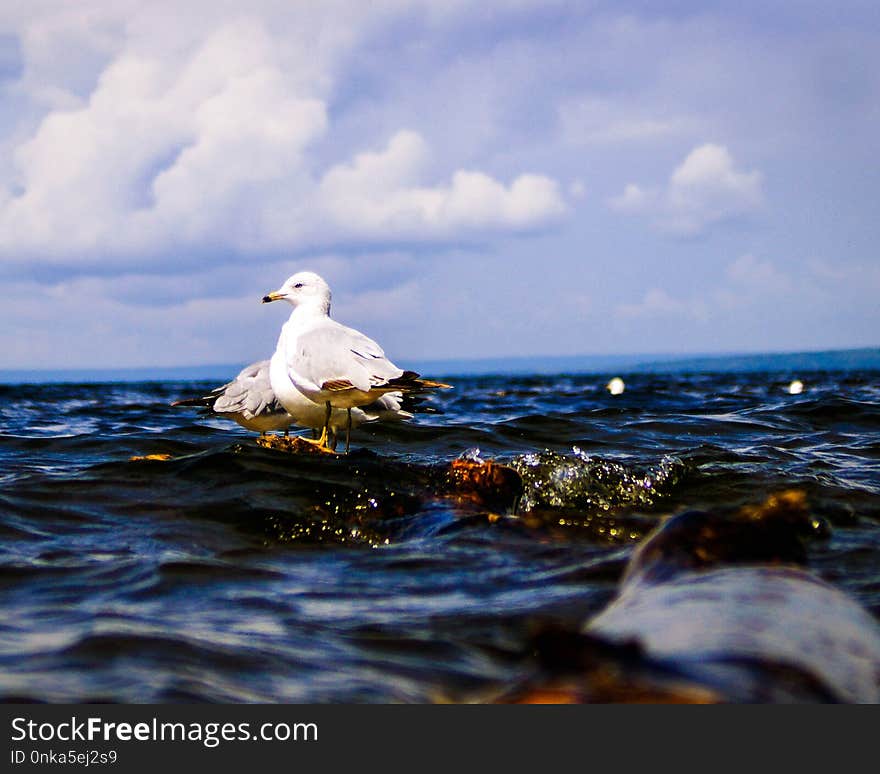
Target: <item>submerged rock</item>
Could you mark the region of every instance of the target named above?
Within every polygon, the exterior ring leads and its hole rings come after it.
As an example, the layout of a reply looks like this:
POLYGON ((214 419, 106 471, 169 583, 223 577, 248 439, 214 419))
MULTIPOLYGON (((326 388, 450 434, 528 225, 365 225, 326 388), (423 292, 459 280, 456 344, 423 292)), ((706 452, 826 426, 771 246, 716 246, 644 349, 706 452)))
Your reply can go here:
POLYGON ((548 452, 518 457, 506 464, 481 458, 479 449, 469 449, 450 463, 422 465, 385 458, 366 452, 344 455, 317 455, 312 444, 294 445, 283 439, 270 448, 291 453, 302 484, 311 479, 315 481, 315 502, 288 517, 278 514, 272 517, 272 538, 283 541, 309 539, 350 541, 352 525, 360 539, 370 535, 369 543, 386 542, 381 523, 417 512, 432 500, 452 503, 462 516, 483 515, 492 523, 554 535, 564 539, 580 534, 601 542, 626 543, 640 538, 656 524, 656 518, 626 512, 634 506, 650 506, 667 494, 682 476, 686 466, 674 458, 664 458, 655 469, 641 473, 616 462, 587 458, 576 451, 573 457, 548 452))
POLYGON ((505 510, 516 511, 523 492, 523 483, 521 477, 513 468, 490 461, 485 461, 468 453, 451 462, 446 477, 446 487, 459 498, 497 510, 505 510))
POLYGON ((819 701, 873 703, 880 701, 880 624, 854 600, 804 568, 804 539, 823 534, 826 527, 809 513, 803 493, 790 491, 770 497, 762 506, 743 508, 731 515, 693 511, 670 518, 639 546, 629 563, 616 598, 578 631, 543 630, 536 633, 534 645, 541 657, 538 675, 502 696, 501 701, 550 702, 611 701, 766 702, 819 701))

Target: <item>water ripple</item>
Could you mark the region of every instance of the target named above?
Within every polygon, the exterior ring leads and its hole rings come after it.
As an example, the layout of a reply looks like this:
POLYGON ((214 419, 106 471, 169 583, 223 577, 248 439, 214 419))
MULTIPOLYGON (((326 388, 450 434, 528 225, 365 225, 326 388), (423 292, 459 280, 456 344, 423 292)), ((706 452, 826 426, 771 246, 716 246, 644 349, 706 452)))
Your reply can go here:
POLYGON ((434 410, 407 424, 369 425, 355 431, 353 454, 340 460, 293 456, 257 447, 246 430, 168 405, 213 384, 61 385, 0 386, 0 697, 46 701, 430 701, 454 687, 472 688, 517 676, 534 621, 550 619, 575 625, 610 600, 633 545, 670 512, 759 501, 768 491, 795 486, 806 491, 814 513, 832 526, 832 539, 810 546, 814 568, 880 615, 880 373, 800 374, 809 391, 789 397, 783 376, 768 374, 625 375, 626 393, 611 397, 604 388, 609 375, 454 378, 455 389, 430 400, 434 410), (524 484, 519 508, 450 495, 444 475, 449 463, 471 447, 518 470, 524 484), (168 462, 130 460, 151 454, 171 455, 168 462))

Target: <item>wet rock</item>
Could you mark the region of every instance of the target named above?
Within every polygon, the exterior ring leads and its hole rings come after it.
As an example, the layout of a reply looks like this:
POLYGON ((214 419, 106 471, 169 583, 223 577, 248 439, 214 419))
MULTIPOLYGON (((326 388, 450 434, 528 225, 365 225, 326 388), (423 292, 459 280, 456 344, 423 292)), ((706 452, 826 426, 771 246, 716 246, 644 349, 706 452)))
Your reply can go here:
POLYGON ((880 626, 858 602, 805 569, 804 540, 827 533, 811 514, 802 492, 788 491, 772 496, 759 506, 748 506, 727 514, 692 511, 670 518, 641 544, 630 560, 616 598, 578 632, 538 629, 532 644, 539 657, 535 675, 498 695, 497 701, 618 701, 843 702, 876 703, 880 698, 880 626))
POLYGON ((517 471, 510 467, 491 461, 487 461, 471 456, 464 456, 452 461, 447 472, 445 485, 459 501, 467 501, 497 511, 516 511, 523 492, 523 482, 517 471))

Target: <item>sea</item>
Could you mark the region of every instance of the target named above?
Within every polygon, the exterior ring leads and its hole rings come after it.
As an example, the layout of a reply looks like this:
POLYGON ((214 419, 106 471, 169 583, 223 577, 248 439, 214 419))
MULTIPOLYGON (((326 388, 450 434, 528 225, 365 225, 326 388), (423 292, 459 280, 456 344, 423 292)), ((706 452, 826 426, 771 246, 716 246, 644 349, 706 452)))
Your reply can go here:
POLYGON ((840 352, 643 362, 606 361, 579 371, 573 362, 491 363, 467 372, 467 364, 447 362, 424 374, 454 386, 428 397, 410 422, 364 425, 353 432, 348 456, 303 455, 259 446, 251 431, 171 402, 203 393, 236 374, 158 375, 7 375, 0 387, 0 698, 7 702, 105 702, 418 703, 465 700, 520 679, 530 667, 530 633, 545 622, 576 627, 611 601, 632 550, 665 516, 689 509, 726 509, 761 501, 770 493, 794 488, 804 491, 812 511, 829 529, 808 546, 808 567, 880 617, 880 351, 840 352), (520 471, 525 488, 516 501, 487 502, 453 494, 442 484, 452 462, 460 458, 501 462, 520 471), (606 389, 613 376, 624 380, 621 394, 606 389))

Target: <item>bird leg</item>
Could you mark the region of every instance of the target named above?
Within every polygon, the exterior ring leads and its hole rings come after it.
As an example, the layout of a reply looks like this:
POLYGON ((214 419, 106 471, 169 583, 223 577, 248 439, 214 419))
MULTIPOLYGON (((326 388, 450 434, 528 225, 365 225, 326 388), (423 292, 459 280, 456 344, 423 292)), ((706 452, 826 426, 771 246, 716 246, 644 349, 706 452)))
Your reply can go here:
POLYGON ((352 426, 352 422, 351 407, 347 407, 347 412, 346 440, 345 451, 347 455, 349 453, 350 445, 350 437, 352 426))
POLYGON ((289 441, 287 451, 294 452, 318 452, 331 454, 335 452, 335 449, 328 445, 329 433, 329 425, 332 408, 328 401, 324 425, 320 435, 316 439, 314 428, 311 433, 312 439, 306 438, 302 436, 292 436, 289 441), (309 447, 302 447, 305 443, 309 447))
POLYGON ((332 454, 333 451, 328 444, 329 434, 329 427, 332 410, 332 407, 329 401, 326 404, 326 408, 325 419, 322 431, 319 437, 313 440, 302 438, 302 440, 316 446, 321 450, 332 454))
POLYGON ((326 401, 326 405, 325 420, 321 436, 319 441, 322 445, 326 445, 329 433, 329 429, 332 411, 332 407, 330 401, 326 401))

